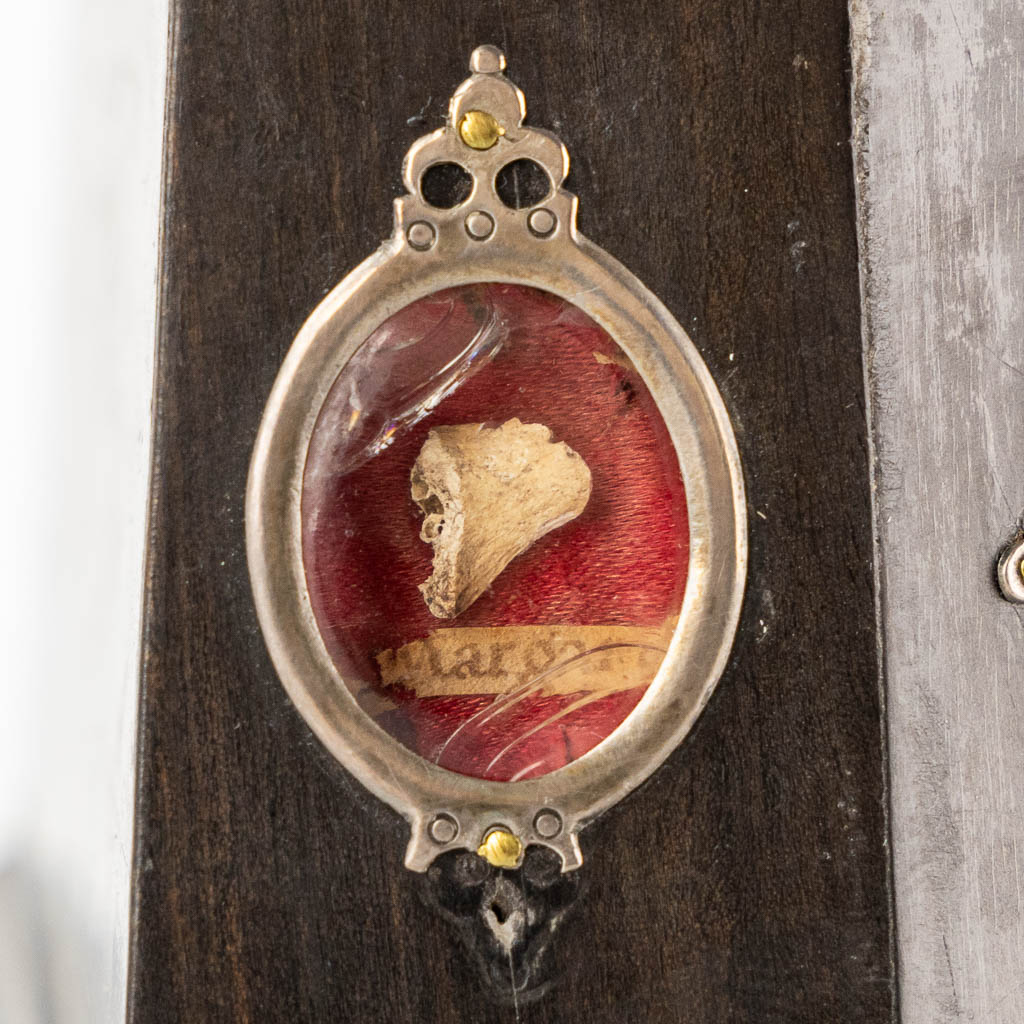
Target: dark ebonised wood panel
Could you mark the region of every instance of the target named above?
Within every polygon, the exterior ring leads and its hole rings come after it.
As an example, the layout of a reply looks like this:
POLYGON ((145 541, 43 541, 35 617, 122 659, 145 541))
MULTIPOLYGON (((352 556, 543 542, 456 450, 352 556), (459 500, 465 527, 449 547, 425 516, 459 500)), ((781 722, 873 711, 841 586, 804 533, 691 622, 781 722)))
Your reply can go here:
POLYGON ((296 330, 322 296, 389 233, 402 156, 415 137, 440 124, 473 46, 492 41, 507 50, 510 76, 526 93, 531 123, 558 131, 570 149, 582 229, 635 272, 677 314, 714 372, 735 421, 749 486, 752 558, 747 604, 732 662, 695 732, 648 784, 584 833, 582 886, 553 946, 551 991, 518 1010, 523 1022, 732 1022, 808 1024, 891 1021, 894 1005, 885 809, 885 771, 872 582, 870 510, 849 122, 847 16, 843 0, 531 3, 436 0, 419 4, 180 0, 173 2, 151 526, 146 583, 129 1011, 132 1024, 258 1021, 512 1021, 517 1011, 487 988, 451 926, 423 896, 425 881, 402 868, 405 824, 363 792, 319 746, 288 701, 263 648, 249 592, 243 537, 244 486, 252 441, 273 379, 296 330))

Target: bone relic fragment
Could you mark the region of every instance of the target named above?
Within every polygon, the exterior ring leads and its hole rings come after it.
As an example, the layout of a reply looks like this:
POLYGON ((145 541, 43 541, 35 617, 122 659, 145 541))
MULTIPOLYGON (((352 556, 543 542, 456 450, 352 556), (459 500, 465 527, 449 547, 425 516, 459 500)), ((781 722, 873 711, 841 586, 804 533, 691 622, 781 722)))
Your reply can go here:
POLYGON ((591 472, 582 458, 564 442, 553 442, 551 430, 542 424, 524 424, 516 417, 495 428, 477 423, 432 428, 411 471, 411 495, 425 515, 420 537, 434 547, 432 576, 419 587, 431 612, 438 618, 455 618, 471 605, 515 557, 526 551, 539 538, 579 516, 587 504, 591 490, 591 472))

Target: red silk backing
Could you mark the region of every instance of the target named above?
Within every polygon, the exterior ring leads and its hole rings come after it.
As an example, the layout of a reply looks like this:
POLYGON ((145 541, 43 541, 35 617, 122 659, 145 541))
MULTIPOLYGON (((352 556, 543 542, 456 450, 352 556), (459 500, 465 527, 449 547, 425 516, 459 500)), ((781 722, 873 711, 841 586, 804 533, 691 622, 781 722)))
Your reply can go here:
MULTIPOLYGON (((687 574, 688 536, 685 495, 676 455, 659 412, 644 382, 607 333, 575 306, 547 293, 522 286, 487 284, 449 289, 414 303, 386 322, 370 341, 381 372, 355 382, 344 371, 323 406, 310 448, 303 491, 304 558, 314 613, 330 653, 354 690, 381 686, 374 655, 449 627, 551 624, 657 626, 679 614, 687 574), (431 574, 432 548, 419 538, 420 514, 410 495, 409 472, 432 425, 503 421, 513 418, 544 425, 583 457, 593 473, 590 503, 578 518, 542 538, 501 573, 486 593, 454 621, 432 616, 416 586, 431 574), (460 351, 487 324, 500 333, 500 346, 479 353, 459 386, 420 421, 410 426, 405 407, 451 364, 451 351, 460 351), (396 425, 391 445, 358 464, 380 423, 396 425)), ((385 693, 393 708, 375 712, 379 725, 423 756, 462 774, 507 781, 540 775, 567 764, 606 738, 639 701, 649 681, 605 695, 525 696, 513 702, 481 694, 422 698, 393 686, 385 693)))

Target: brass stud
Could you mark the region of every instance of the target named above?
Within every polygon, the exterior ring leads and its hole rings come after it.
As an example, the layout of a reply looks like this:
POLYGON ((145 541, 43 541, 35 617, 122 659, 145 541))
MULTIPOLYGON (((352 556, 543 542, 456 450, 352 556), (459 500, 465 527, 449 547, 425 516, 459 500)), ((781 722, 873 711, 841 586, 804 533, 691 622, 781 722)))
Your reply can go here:
POLYGON ((493 116, 483 111, 471 110, 464 114, 459 124, 459 135, 463 142, 471 148, 478 150, 486 150, 495 145, 499 138, 505 134, 505 130, 493 116))
POLYGON ((487 834, 482 845, 478 847, 477 854, 494 867, 511 869, 517 866, 523 854, 523 846, 520 840, 512 833, 502 829, 494 829, 487 834))

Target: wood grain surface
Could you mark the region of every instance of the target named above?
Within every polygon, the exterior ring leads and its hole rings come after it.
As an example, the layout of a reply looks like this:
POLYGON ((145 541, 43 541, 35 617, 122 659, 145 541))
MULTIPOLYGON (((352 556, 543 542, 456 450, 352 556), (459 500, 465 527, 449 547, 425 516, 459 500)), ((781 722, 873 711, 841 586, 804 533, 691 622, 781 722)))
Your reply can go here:
POLYGON ((882 732, 873 593, 872 544, 850 139, 847 14, 841 0, 532 3, 433 0, 429 4, 179 0, 173 5, 151 522, 146 581, 129 1011, 132 1023, 324 1021, 732 1022, 808 1024, 892 1021, 894 998, 882 732), (585 832, 581 890, 555 942, 555 987, 529 1006, 501 1003, 483 983, 449 923, 420 897, 422 879, 402 868, 405 825, 363 791, 316 743, 276 680, 254 619, 243 550, 243 495, 250 448, 272 380, 297 329, 319 299, 389 232, 402 155, 416 136, 440 124, 471 49, 482 41, 503 45, 534 124, 559 131, 571 151, 582 229, 635 272, 686 325, 719 383, 736 425, 749 489, 752 529, 749 593, 732 662, 695 731, 650 782, 585 832))
POLYGON ((855 5, 859 166, 867 352, 874 433, 880 576, 892 760, 892 819, 902 1018, 906 1024, 941 1024, 961 1020, 1019 1024, 1024 1018, 1024 732, 1024 609, 1002 600, 995 581, 995 558, 1024 522, 1024 169, 1021 158, 1024 24, 1016 5, 968 0, 931 0, 903 6, 863 0, 855 5))

